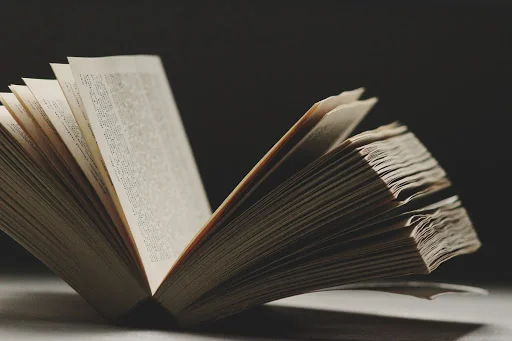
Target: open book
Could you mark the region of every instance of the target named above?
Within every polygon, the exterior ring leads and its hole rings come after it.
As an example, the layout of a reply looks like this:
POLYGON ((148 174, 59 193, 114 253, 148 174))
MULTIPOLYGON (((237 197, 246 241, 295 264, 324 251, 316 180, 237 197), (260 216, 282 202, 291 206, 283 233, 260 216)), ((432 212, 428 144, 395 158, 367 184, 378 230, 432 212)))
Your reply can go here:
POLYGON ((161 60, 155 56, 138 55, 94 58, 68 58, 69 64, 51 64, 57 80, 23 78, 24 85, 9 85, 11 92, 1 93, 0 122, 0 227, 68 283, 106 318, 113 321, 124 318, 149 302, 160 305, 183 326, 205 323, 253 306, 292 295, 384 278, 413 274, 428 274, 450 257, 475 251, 480 245, 468 215, 458 199, 449 191, 450 183, 444 171, 419 140, 403 125, 394 123, 352 136, 352 131, 377 101, 373 98, 359 101, 363 89, 343 92, 314 104, 254 167, 212 215, 211 211, 161 60))

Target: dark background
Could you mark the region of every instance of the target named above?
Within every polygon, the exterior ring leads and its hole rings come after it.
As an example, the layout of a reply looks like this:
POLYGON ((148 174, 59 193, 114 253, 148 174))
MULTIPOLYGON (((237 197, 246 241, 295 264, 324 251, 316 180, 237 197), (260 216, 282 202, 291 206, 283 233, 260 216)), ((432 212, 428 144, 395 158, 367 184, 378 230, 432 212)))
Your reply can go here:
MULTIPOLYGON (((431 150, 448 172, 472 217, 483 242, 483 247, 477 254, 456 259, 442 266, 434 275, 437 279, 475 283, 486 281, 510 282, 512 278, 511 209, 512 173, 511 131, 512 113, 510 100, 512 93, 512 8, 498 2, 480 2, 419 5, 415 2, 368 2, 316 1, 211 3, 138 2, 85 4, 11 1, 2 3, 2 17, 0 90, 6 91, 8 84, 21 82, 21 77, 53 78, 48 62, 65 62, 65 56, 92 56, 141 53, 159 54, 163 59, 213 208, 217 207, 238 182, 290 126, 316 101, 342 90, 363 86, 367 87, 367 96, 377 95, 380 101, 359 129, 367 129, 396 120, 406 123, 431 150)), ((37 261, 2 233, 0 237, 1 266, 10 271, 26 272, 43 268, 37 261)))

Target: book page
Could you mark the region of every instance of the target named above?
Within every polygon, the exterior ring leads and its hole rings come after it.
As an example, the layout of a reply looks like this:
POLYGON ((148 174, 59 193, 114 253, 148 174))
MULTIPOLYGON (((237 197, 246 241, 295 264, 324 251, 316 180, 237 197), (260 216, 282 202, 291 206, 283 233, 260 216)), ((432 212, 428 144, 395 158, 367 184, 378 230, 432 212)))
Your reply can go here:
POLYGON ((140 269, 144 270, 140 256, 135 248, 135 241, 130 230, 120 202, 101 155, 85 111, 79 92, 78 87, 69 64, 62 64, 50 63, 64 95, 74 116, 91 154, 93 160, 108 192, 111 200, 104 204, 109 212, 113 212, 116 216, 114 220, 118 229, 129 248, 140 269))
POLYGON ((43 109, 52 124, 55 128, 68 150, 69 150, 90 183, 104 204, 110 201, 109 194, 93 160, 88 147, 81 133, 77 123, 57 80, 23 78, 26 84, 43 109))
MULTIPOLYGON (((48 121, 48 132, 52 133, 54 128, 58 136, 53 135, 55 140, 62 141, 61 149, 70 152, 74 160, 69 160, 71 165, 78 166, 88 182, 89 182, 99 199, 99 200, 90 196, 94 193, 86 193, 95 204, 99 206, 102 205, 106 210, 127 246, 133 258, 140 267, 141 263, 139 257, 133 245, 133 242, 124 222, 122 213, 115 204, 111 197, 106 184, 96 165, 91 152, 78 126, 78 124, 57 80, 37 79, 27 79, 26 77, 25 81, 30 91, 41 106, 42 111, 48 121)), ((38 115, 41 119, 44 115, 38 115)))
POLYGON ((12 93, 0 93, 0 100, 13 117, 18 123, 25 131, 36 144, 36 148, 42 148, 45 152, 45 148, 47 145, 42 132, 35 121, 29 115, 15 95, 12 93))
MULTIPOLYGON (((251 170, 233 190, 217 209, 213 213, 205 225, 193 239, 179 259, 178 263, 211 232, 215 229, 216 225, 237 208, 243 200, 245 196, 251 193, 254 189, 272 170, 276 166, 302 141, 327 114, 339 107, 353 102, 359 99, 365 88, 359 88, 357 89, 343 92, 335 96, 331 96, 316 103, 294 124, 251 170)), ((349 135, 355 127, 354 122, 359 122, 365 115, 352 116, 350 120, 345 122, 347 126, 341 127, 342 135, 349 135)))
POLYGON ((319 291, 344 290, 354 290, 377 291, 385 292, 403 295, 407 295, 425 299, 433 299, 448 294, 473 295, 488 295, 488 291, 482 288, 462 285, 432 282, 404 281, 373 282, 365 282, 342 285, 335 287, 318 290, 319 291))
POLYGON ((5 127, 8 131, 22 146, 33 159, 41 166, 45 166, 45 161, 43 157, 39 151, 36 145, 32 140, 21 127, 10 113, 5 106, 0 106, 0 124, 5 127))
MULTIPOLYGON (((80 170, 76 162, 59 135, 55 127, 48 116, 30 90, 26 85, 11 85, 9 88, 20 102, 28 115, 35 121, 46 137, 44 144, 38 144, 42 149, 44 146, 44 155, 49 158, 54 166, 59 167, 60 171, 70 172, 75 177, 80 170), (56 158, 61 160, 63 168, 61 168, 56 158)), ((30 130, 26 131, 30 134, 30 130)))
POLYGON ((74 116, 97 169, 111 196, 118 198, 110 178, 106 169, 93 133, 90 124, 86 115, 76 82, 69 64, 61 64, 51 63, 52 68, 70 108, 72 113, 74 116))
MULTIPOLYGON (((35 147, 48 162, 45 166, 49 167, 53 166, 60 174, 68 172, 68 167, 60 161, 61 159, 52 143, 37 121, 20 100, 14 93, 1 93, 0 98, 5 107, 23 130, 34 143, 35 147)), ((11 89, 20 86, 10 86, 9 88, 11 89)))
POLYGON ((147 274, 151 289, 155 291, 171 267, 211 214, 208 202, 193 155, 160 59, 155 56, 118 56, 97 58, 68 58, 93 132, 125 214, 147 274))
POLYGON ((366 115, 377 101, 376 97, 361 101, 355 101, 348 103, 341 104, 324 115, 312 129, 284 155, 281 159, 276 161, 274 166, 264 174, 261 175, 261 179, 240 200, 242 204, 241 208, 249 206, 253 204, 271 190, 318 158, 319 158, 335 145, 346 140, 349 135, 366 115))
MULTIPOLYGON (((74 78, 71 68, 68 64, 50 63, 52 69, 59 83, 74 116, 85 140, 94 157, 99 155, 99 150, 87 117, 85 113, 85 110, 79 93, 78 86, 74 78)), ((104 168, 101 162, 97 163, 98 168, 104 168)))

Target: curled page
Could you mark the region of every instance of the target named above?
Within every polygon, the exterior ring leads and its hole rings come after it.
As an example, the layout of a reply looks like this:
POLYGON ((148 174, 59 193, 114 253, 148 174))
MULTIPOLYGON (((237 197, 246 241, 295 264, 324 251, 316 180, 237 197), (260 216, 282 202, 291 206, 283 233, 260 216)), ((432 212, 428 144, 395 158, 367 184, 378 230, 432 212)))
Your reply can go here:
POLYGON ((96 58, 68 58, 74 75, 86 113, 103 159, 124 212, 146 272, 151 289, 155 291, 171 267, 211 214, 209 206, 191 150, 160 59, 155 56, 119 56, 96 58))
MULTIPOLYGON (((256 191, 258 186, 270 176, 283 160, 289 156, 294 154, 293 149, 304 139, 306 139, 304 145, 312 145, 308 141, 308 135, 323 118, 329 113, 340 107, 358 100, 364 91, 364 88, 357 89, 343 92, 335 96, 331 96, 314 104, 281 138, 264 156, 251 170, 233 190, 211 216, 204 226, 189 244, 187 248, 181 256, 179 260, 175 265, 184 259, 186 255, 210 233, 216 229, 214 228, 242 204, 243 200, 256 191)), ((337 128, 339 134, 332 143, 351 133, 357 123, 362 120, 366 112, 357 111, 355 115, 350 115, 349 120, 337 120, 337 128)), ((338 115, 334 115, 330 118, 339 117, 338 115)))
POLYGON ((345 290, 356 290, 379 291, 392 293, 411 296, 427 299, 433 299, 443 295, 450 294, 475 295, 486 295, 488 294, 487 290, 476 287, 462 285, 430 282, 423 282, 411 281, 401 282, 379 282, 357 283, 351 284, 320 290, 318 291, 345 290))
MULTIPOLYGON (((344 103, 325 114, 311 130, 296 144, 263 176, 258 185, 259 186, 266 182, 274 187, 283 181, 321 156, 338 143, 345 141, 355 128, 371 109, 378 100, 375 98, 371 98, 363 101, 355 101, 348 103, 344 103)), ((262 185, 264 192, 269 191, 262 185)), ((256 194, 256 199, 260 199, 256 194)))

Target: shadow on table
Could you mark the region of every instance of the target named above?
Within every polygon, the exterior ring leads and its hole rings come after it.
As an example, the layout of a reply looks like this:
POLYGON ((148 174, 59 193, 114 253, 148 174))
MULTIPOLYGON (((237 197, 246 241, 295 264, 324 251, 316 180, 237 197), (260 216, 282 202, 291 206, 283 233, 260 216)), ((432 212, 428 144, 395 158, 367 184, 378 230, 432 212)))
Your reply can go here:
POLYGON ((274 305, 258 307, 218 322, 214 325, 209 327, 209 332, 230 336, 252 336, 260 338, 274 338, 332 340, 408 340, 412 341, 421 340, 455 340, 483 326, 479 324, 435 321, 382 316, 378 315, 364 314, 302 308, 286 307, 274 305))
MULTIPOLYGON (((196 332, 200 334, 228 338, 252 337, 260 339, 284 339, 351 340, 454 340, 481 327, 479 324, 433 321, 323 310, 287 307, 276 305, 267 305, 252 309, 237 315, 222 320, 196 332)), ((25 331, 33 329, 34 333, 52 332, 71 333, 75 332, 108 333, 128 329, 108 324, 79 296, 74 293, 41 292, 15 294, 0 298, 0 327, 21 328, 25 331)), ((162 331, 177 332, 178 330, 169 325, 158 329, 162 331)))
POLYGON ((62 332, 69 331, 86 332, 107 329, 112 327, 82 298, 78 294, 71 292, 14 292, 8 296, 0 297, 0 328, 14 328, 19 327, 25 330, 32 330, 44 333, 45 329, 54 332, 57 330, 62 332), (57 324, 60 328, 55 328, 57 324))

